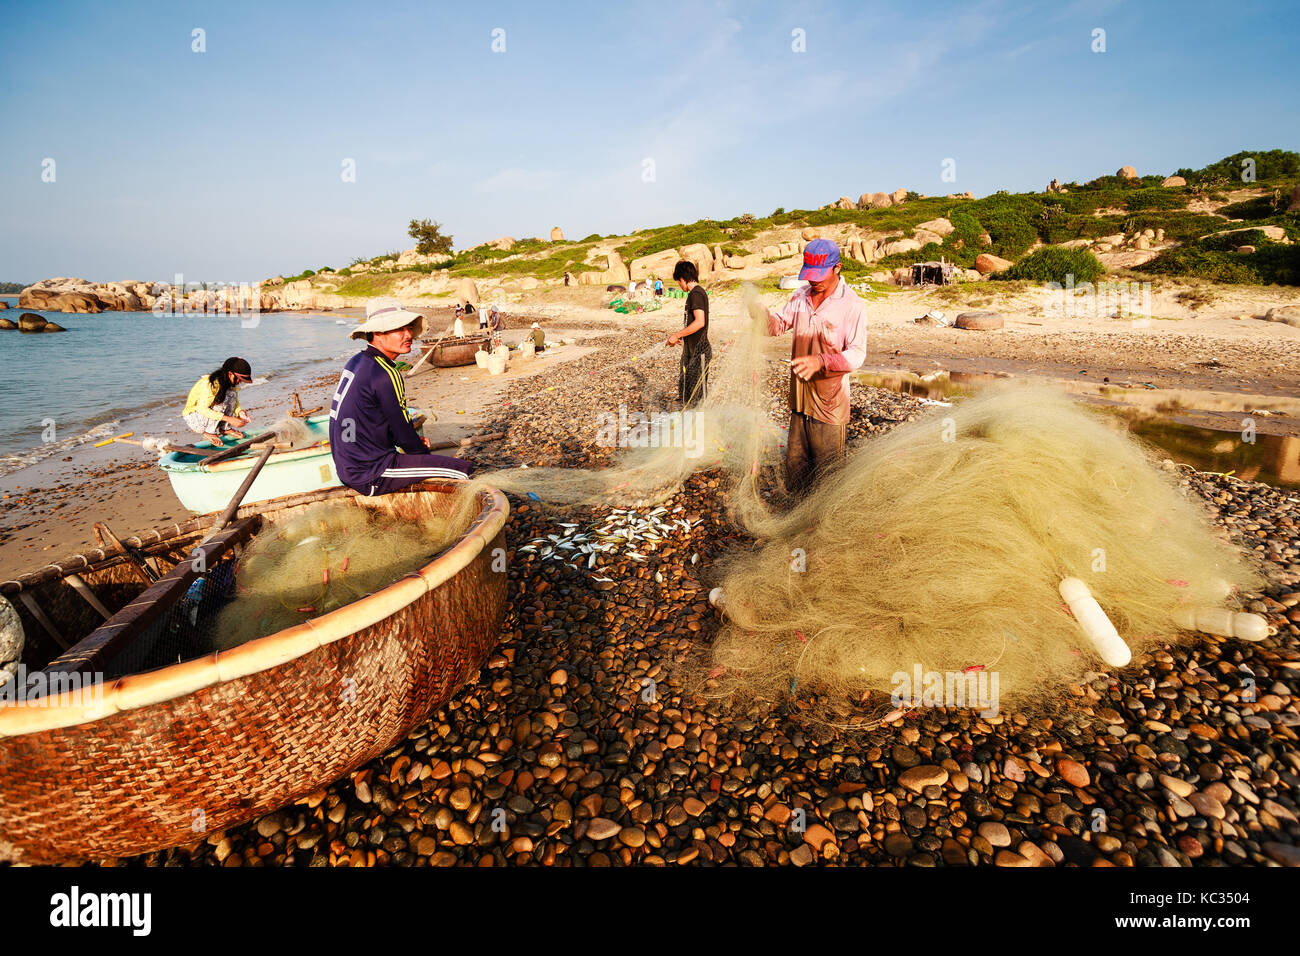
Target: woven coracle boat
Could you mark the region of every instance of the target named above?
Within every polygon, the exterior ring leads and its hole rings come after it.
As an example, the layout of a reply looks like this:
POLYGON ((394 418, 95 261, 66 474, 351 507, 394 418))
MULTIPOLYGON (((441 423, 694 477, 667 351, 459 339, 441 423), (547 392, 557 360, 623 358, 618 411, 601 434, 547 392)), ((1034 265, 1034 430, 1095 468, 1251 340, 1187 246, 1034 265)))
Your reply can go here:
POLYGON ((236 560, 240 547, 264 528, 294 519, 316 502, 341 502, 407 520, 451 516, 464 486, 429 481, 385 497, 364 498, 342 487, 245 506, 228 526, 195 547, 210 532, 211 516, 140 534, 0 584, 0 591, 16 609, 26 636, 22 665, 47 683, 48 696, 32 698, 33 676, 25 699, 6 698, 0 686, 0 861, 44 863, 123 857, 189 843, 298 800, 392 748, 471 677, 498 639, 505 611, 507 574, 502 573, 508 503, 499 491, 479 492, 477 513, 453 542, 416 571, 332 611, 224 651, 138 637, 170 613, 155 595, 197 590, 187 582, 236 560))
POLYGON ((423 339, 420 345, 421 353, 425 354, 432 350, 433 354, 429 358, 429 364, 439 368, 456 367, 475 364, 475 353, 481 349, 491 351, 491 337, 487 335, 475 335, 475 336, 430 342, 423 339))

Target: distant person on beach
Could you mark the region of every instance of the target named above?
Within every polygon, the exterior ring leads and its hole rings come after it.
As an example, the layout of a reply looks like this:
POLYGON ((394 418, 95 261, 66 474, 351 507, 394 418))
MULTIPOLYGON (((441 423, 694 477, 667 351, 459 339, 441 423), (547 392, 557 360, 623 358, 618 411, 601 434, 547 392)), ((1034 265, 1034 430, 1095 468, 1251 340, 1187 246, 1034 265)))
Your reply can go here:
POLYGON ((474 470, 474 463, 457 458, 427 453, 428 443, 412 426, 406 402, 403 380, 393 361, 411 350, 413 340, 425 331, 424 316, 405 310, 395 297, 377 297, 367 304, 367 321, 353 330, 350 338, 364 338, 369 345, 346 363, 331 403, 329 428, 332 456, 338 477, 345 485, 363 495, 389 494, 425 479, 467 479, 474 470))
POLYGON ((793 330, 789 399, 791 412, 785 459, 787 488, 799 495, 809 490, 819 473, 836 464, 844 457, 850 410, 849 373, 864 364, 866 338, 865 305, 840 277, 840 251, 834 241, 816 238, 806 245, 799 278, 810 284, 794 291, 779 313, 768 309, 770 335, 778 335, 793 330))
POLYGON ((498 305, 494 303, 491 307, 489 313, 489 323, 491 332, 495 335, 500 333, 504 328, 504 317, 498 305))
POLYGON ((657 297, 662 297, 664 293, 664 286, 662 280, 656 277, 654 280, 654 295, 657 297))
POLYGON ((238 403, 238 387, 251 381, 251 366, 241 357, 231 357, 226 360, 220 368, 200 378, 190 390, 182 414, 185 424, 193 431, 201 434, 213 444, 223 444, 223 434, 238 439, 246 437, 240 430, 250 420, 238 403))
POLYGON ((535 352, 541 352, 545 350, 545 334, 538 324, 534 322, 531 327, 531 335, 533 342, 535 352))
POLYGON ((698 284, 698 269, 694 262, 682 260, 675 265, 673 276, 682 290, 687 293, 683 329, 667 337, 667 345, 674 346, 681 344, 683 348, 679 377, 679 400, 684 408, 694 407, 705 397, 708 366, 711 360, 711 348, 708 338, 708 319, 709 305, 707 293, 698 284))

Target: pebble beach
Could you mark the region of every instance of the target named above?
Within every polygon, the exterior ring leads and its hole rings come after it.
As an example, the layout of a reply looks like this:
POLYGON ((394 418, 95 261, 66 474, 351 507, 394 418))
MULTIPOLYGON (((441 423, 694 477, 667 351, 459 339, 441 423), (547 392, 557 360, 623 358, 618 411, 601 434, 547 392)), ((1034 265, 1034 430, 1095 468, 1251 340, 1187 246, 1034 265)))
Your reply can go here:
MULTIPOLYGON (((1082 866, 1300 866, 1300 760, 1295 690, 1300 677, 1300 498, 1295 492, 1169 464, 1189 493, 1209 503, 1221 527, 1264 562, 1269 583, 1247 608, 1265 616, 1277 634, 1257 644, 1206 635, 1138 657, 1120 673, 1090 673, 1047 713, 927 708, 908 711, 870 729, 848 732, 805 720, 796 702, 740 702, 717 697, 682 665, 716 633, 720 617, 707 600, 714 558, 749 544, 723 513, 724 475, 699 473, 662 506, 690 523, 645 552, 645 562, 615 558, 598 573, 518 550, 532 540, 561 532, 560 522, 595 523, 608 511, 564 512, 511 496, 508 611, 500 641, 471 682, 399 745, 349 776, 278 811, 179 848, 102 864, 167 866, 844 865, 1051 867, 1082 866)), ((598 468, 610 459, 574 422, 592 420, 596 411, 676 395, 676 363, 657 332, 635 329, 599 342, 599 350, 510 383, 474 425, 476 434, 505 433, 505 438, 474 449, 481 471, 522 464, 598 468)), ((882 389, 855 386, 850 441, 864 441, 926 411, 920 399, 882 389)), ((786 366, 773 363, 768 376, 771 416, 784 424, 786 366)))

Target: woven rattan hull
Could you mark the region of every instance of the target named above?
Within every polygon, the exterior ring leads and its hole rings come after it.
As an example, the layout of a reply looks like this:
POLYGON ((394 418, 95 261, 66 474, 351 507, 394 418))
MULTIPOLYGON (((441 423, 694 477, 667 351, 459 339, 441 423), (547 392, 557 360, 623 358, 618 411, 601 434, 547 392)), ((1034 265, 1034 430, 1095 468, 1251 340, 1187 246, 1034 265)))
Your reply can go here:
MULTIPOLYGON (((481 511, 457 543, 419 571, 332 614, 229 651, 114 682, 103 691, 112 713, 31 732, 0 721, 0 859, 42 863, 127 856, 187 843, 290 803, 357 768, 402 740, 476 671, 499 636, 505 610, 504 525, 508 508, 503 495, 480 495, 481 511), (190 682, 203 669, 222 676, 201 687, 156 702, 139 704, 190 682), (348 632, 353 623, 379 614, 378 619, 348 632)), ((423 484, 419 490, 364 502, 403 513, 434 507, 445 511, 454 486, 423 484)), ((327 496, 351 495, 341 488, 327 496)))

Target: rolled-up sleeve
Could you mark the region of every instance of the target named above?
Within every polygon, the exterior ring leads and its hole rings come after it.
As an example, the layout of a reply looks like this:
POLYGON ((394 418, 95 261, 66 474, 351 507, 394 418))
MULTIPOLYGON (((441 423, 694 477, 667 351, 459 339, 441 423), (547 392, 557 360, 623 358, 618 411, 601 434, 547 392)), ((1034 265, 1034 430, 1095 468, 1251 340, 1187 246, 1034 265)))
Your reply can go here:
POLYGON ((774 313, 769 313, 769 334, 774 336, 783 334, 793 328, 797 314, 797 309, 793 295, 780 310, 774 313))
POLYGON ((826 370, 837 373, 845 373, 857 369, 864 363, 866 354, 866 331, 865 308, 860 305, 852 311, 845 324, 843 344, 840 352, 826 353, 821 356, 826 370))

